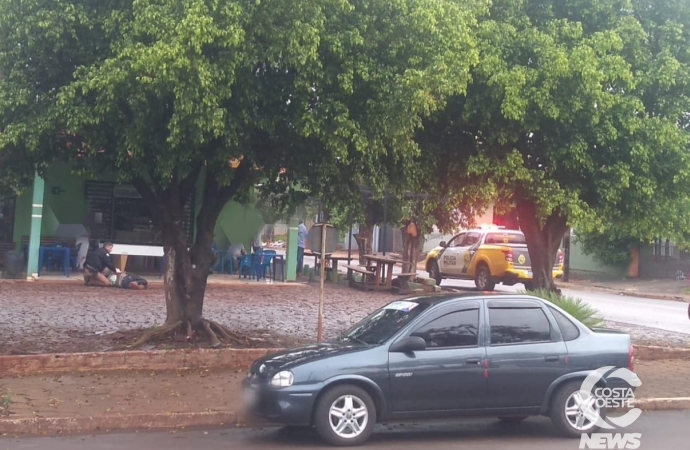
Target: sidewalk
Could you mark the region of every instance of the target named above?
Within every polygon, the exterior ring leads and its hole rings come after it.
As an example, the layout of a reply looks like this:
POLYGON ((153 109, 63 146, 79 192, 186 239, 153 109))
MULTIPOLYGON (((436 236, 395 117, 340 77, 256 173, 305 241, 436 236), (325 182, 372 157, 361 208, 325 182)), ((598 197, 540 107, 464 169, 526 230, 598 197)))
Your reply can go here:
MULTIPOLYGON (((183 370, 172 372, 128 372, 93 374, 42 375, 19 378, 4 378, 0 385, 0 419, 21 419, 113 416, 136 414, 227 412, 237 414, 242 422, 242 399, 240 383, 245 374, 228 371, 183 370)), ((663 361, 663 371, 658 362, 637 362, 637 373, 643 384, 636 392, 636 399, 682 397, 690 397, 690 365, 685 361, 663 361)))
POLYGON ((647 280, 643 279, 630 279, 608 280, 598 279, 594 277, 584 277, 581 275, 572 276, 569 282, 556 281, 556 283, 560 288, 576 290, 593 290, 609 292, 614 294, 656 299, 674 300, 690 302, 690 280, 660 279, 647 280))

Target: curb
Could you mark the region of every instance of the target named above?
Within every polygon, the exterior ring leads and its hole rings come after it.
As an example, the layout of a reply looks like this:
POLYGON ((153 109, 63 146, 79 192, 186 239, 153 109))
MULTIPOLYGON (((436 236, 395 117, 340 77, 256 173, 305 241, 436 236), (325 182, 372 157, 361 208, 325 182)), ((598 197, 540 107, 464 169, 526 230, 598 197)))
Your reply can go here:
MULTIPOLYGON (((209 412, 140 414, 120 415, 110 415, 87 417, 71 417, 16 419, 0 419, 0 433, 4 434, 27 435, 39 435, 72 434, 91 432, 100 432, 136 430, 177 429, 183 428, 224 426, 237 427, 254 424, 245 422, 236 413, 229 411, 213 411, 209 412)), ((686 410, 690 409, 690 396, 680 398, 652 398, 635 400, 634 406, 645 411, 653 411, 686 410)), ((260 422, 255 425, 261 426, 280 425, 260 422)))
POLYGON ((641 399, 633 401, 634 406, 645 411, 655 411, 678 410, 686 410, 690 409, 690 397, 679 397, 677 398, 657 398, 641 399))
POLYGON ((226 368, 240 370, 247 370, 255 360, 266 355, 281 350, 268 348, 256 349, 240 349, 227 348, 223 349, 193 349, 142 351, 130 351, 25 355, 12 355, 0 356, 0 376, 23 375, 42 373, 61 373, 77 371, 86 371, 90 372, 103 371, 147 370, 173 370, 191 368, 226 368))
MULTIPOLYGON (((243 349, 226 348, 222 349, 194 349, 77 353, 26 355, 0 355, 0 376, 27 375, 39 373, 64 373, 78 371, 96 372, 101 371, 152 370, 173 370, 195 368, 247 370, 255 360, 268 354, 284 350, 279 348, 243 349)), ((661 347, 644 345, 635 345, 635 357, 643 361, 674 360, 690 360, 690 349, 661 347)))
POLYGON ((233 425, 237 425, 237 415, 233 412, 217 411, 219 412, 173 413, 111 415, 88 417, 29 418, 25 419, 0 419, 0 433, 7 434, 49 435, 68 433, 144 429, 148 430, 193 427, 233 425))
POLYGON ((643 361, 674 360, 690 360, 690 349, 653 346, 645 345, 634 345, 635 351, 635 358, 643 361))

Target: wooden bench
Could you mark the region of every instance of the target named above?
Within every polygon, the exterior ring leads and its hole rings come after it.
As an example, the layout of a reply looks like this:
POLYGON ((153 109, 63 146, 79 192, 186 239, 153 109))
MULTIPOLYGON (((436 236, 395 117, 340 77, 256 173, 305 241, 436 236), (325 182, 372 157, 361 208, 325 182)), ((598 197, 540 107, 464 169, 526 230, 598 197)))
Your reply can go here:
POLYGON ((369 268, 352 265, 343 266, 347 269, 347 277, 349 286, 363 290, 374 290, 374 279, 375 273, 369 268), (353 272, 359 273, 364 275, 362 282, 356 282, 353 276, 353 272))
POLYGON ((393 275, 398 278, 396 282, 394 279, 394 283, 398 286, 393 286, 398 290, 398 294, 403 295, 407 295, 411 293, 408 282, 410 281, 410 278, 416 277, 418 274, 415 272, 411 272, 407 273, 394 273, 393 275))

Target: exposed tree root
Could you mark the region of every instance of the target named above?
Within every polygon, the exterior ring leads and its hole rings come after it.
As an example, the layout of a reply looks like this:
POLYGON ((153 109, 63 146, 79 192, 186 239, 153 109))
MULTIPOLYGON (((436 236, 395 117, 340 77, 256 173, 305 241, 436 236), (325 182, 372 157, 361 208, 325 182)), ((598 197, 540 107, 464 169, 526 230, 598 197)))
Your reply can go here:
POLYGON ((178 321, 168 325, 166 325, 159 329, 150 331, 144 334, 141 338, 130 346, 135 348, 140 346, 152 339, 173 332, 179 328, 182 322, 183 321, 178 321))
POLYGON ((163 337, 167 335, 175 335, 179 333, 183 334, 189 343, 196 343, 199 337, 207 338, 212 348, 219 348, 224 344, 236 347, 244 347, 247 341, 239 334, 216 322, 205 319, 202 319, 200 329, 195 329, 190 321, 178 321, 170 325, 166 325, 159 329, 147 332, 139 339, 129 347, 133 348, 139 347, 153 339, 163 337))
POLYGON ((241 346, 245 341, 240 335, 230 330, 226 327, 213 321, 208 321, 221 335, 225 341, 231 342, 236 346, 241 346))

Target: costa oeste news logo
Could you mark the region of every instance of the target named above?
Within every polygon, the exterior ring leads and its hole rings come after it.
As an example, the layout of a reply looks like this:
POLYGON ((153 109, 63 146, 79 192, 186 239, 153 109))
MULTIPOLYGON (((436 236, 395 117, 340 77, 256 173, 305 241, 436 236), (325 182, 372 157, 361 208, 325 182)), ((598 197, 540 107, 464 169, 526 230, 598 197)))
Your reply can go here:
MULTIPOLYGON (((634 407, 634 392, 632 388, 638 388, 642 383, 635 373, 626 368, 616 369, 614 366, 606 366, 598 369, 590 374, 584 381, 579 392, 582 402, 578 405, 580 413, 588 420, 592 422, 602 430, 611 430, 628 427, 636 421, 642 413, 640 409, 634 407), (629 387, 619 387, 611 388, 598 385, 601 379, 615 369, 607 378, 608 380, 615 379, 623 380, 629 387), (612 409, 628 409, 624 415, 616 417, 609 417, 601 412, 612 409)), ((638 449, 641 444, 641 433, 611 433, 600 432, 588 434, 582 434, 579 449, 638 449)))

